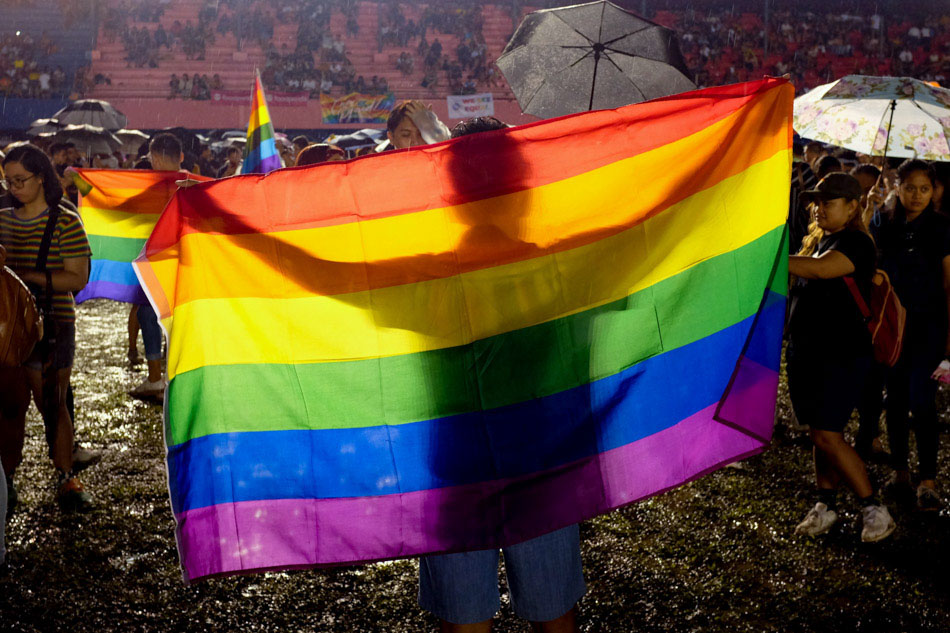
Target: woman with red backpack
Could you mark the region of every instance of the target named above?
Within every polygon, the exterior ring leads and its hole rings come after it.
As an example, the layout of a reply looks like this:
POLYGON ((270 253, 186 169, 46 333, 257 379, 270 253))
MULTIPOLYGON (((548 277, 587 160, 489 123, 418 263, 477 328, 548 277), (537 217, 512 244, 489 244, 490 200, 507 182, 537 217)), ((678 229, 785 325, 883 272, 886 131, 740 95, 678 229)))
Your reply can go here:
POLYGON ((938 433, 936 403, 937 382, 931 376, 950 351, 950 337, 948 333, 948 306, 950 302, 950 219, 934 210, 933 195, 938 177, 933 166, 925 161, 914 159, 903 162, 898 169, 897 198, 892 212, 882 214, 881 224, 873 229, 881 267, 887 272, 908 315, 901 355, 896 365, 886 373, 886 422, 894 475, 888 488, 898 500, 913 502, 915 492, 912 486, 908 461, 909 426, 908 413, 912 411, 919 463, 919 484, 916 490, 916 505, 923 510, 939 510, 943 505, 936 488, 938 433))
MULTIPOLYGON (((11 149, 2 161, 5 188, 11 193, 12 207, 0 209, 0 242, 5 248, 4 263, 33 291, 44 314, 44 336, 24 363, 26 377, 37 407, 43 416, 51 458, 59 474, 57 500, 64 511, 83 511, 92 508, 92 499, 75 475, 80 466, 74 456, 73 421, 69 411, 67 394, 75 349, 75 311, 73 293, 83 288, 88 280, 90 248, 79 214, 62 204, 64 192, 50 159, 37 146, 22 144, 11 149)), ((22 447, 23 429, 18 419, 15 429, 4 429, 5 444, 12 436, 17 447, 22 447)), ((7 477, 11 478, 21 456, 15 453, 10 464, 4 463, 7 477)), ((9 479, 8 492, 14 490, 9 479)))
POLYGON ((845 277, 851 277, 864 301, 869 304, 876 257, 874 243, 863 222, 860 202, 863 192, 857 179, 846 173, 832 173, 821 180, 814 189, 802 193, 802 199, 810 208, 813 219, 798 255, 789 257, 789 272, 799 280, 793 290, 787 357, 788 384, 793 408, 800 422, 809 426, 813 443, 817 491, 815 504, 796 529, 796 533, 814 536, 828 531, 837 520, 837 488, 842 482, 852 489, 862 509, 863 527, 861 537, 864 542, 879 541, 889 536, 897 526, 886 508, 876 499, 863 460, 844 438, 843 431, 860 399, 863 387, 873 361, 872 344, 866 321, 845 277))

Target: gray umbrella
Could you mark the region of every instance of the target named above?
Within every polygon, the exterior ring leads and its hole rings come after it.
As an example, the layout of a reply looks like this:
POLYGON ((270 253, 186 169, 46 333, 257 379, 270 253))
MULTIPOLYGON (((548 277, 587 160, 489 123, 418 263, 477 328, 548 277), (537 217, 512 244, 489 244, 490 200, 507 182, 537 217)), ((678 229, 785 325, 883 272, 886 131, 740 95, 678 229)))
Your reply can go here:
POLYGON ((101 127, 89 125, 69 125, 54 134, 52 138, 56 142, 73 142, 79 151, 88 154, 110 154, 122 147, 122 141, 111 132, 101 127))
POLYGON ((128 123, 127 117, 105 101, 90 99, 72 101, 65 107, 54 115, 59 122, 65 124, 87 124, 104 128, 108 130, 118 130, 126 127, 128 123))
POLYGON ((42 118, 34 121, 30 124, 30 127, 27 131, 27 135, 32 136, 37 136, 42 133, 49 132, 55 132, 65 127, 65 124, 60 123, 56 118, 42 118))
POLYGON ((605 0, 533 12, 525 17, 496 63, 505 76, 524 112, 545 118, 594 109, 613 108, 695 89, 673 31, 635 15, 605 0))
POLYGON ((384 130, 370 129, 362 129, 349 134, 340 136, 334 135, 325 141, 346 150, 357 149, 363 147, 373 147, 386 138, 386 134, 384 130))

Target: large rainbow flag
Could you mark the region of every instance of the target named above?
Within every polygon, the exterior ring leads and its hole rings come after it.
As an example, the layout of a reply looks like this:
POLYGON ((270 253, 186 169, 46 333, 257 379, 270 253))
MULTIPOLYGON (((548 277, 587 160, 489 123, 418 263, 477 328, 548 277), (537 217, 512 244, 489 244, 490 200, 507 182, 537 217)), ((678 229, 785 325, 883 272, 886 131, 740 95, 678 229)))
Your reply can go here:
POLYGON ((264 174, 282 167, 281 160, 276 148, 275 133, 267 105, 260 76, 256 74, 246 143, 244 151, 244 158, 241 168, 241 173, 246 174, 255 173, 264 174))
MULTIPOLYGON (((177 189, 175 182, 185 177, 178 172, 140 170, 78 169, 73 177, 80 192, 80 211, 89 240, 92 252, 89 280, 85 288, 76 295, 76 303, 90 299, 103 298, 132 303, 142 303, 146 301, 131 263, 140 253, 163 209, 177 189)), ((190 175, 189 178, 205 181, 206 177, 190 175)))
POLYGON ((255 177, 236 177, 178 191, 157 225, 136 268, 170 336, 166 438, 170 489, 184 578, 393 558, 511 544, 667 490, 766 447, 773 424, 787 281, 784 236, 791 163, 792 86, 781 79, 703 90, 610 111, 585 113, 408 150, 255 177))

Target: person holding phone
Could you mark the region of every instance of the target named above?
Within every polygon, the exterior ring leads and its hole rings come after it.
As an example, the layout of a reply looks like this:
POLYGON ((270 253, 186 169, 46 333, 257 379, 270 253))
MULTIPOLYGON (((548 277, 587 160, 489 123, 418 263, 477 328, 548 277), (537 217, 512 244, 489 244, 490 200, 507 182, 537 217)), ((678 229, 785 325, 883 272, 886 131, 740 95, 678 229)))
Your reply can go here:
POLYGON ((847 484, 859 500, 863 521, 861 539, 866 542, 878 541, 890 536, 896 525, 888 510, 876 499, 862 459, 844 438, 843 431, 859 401, 873 361, 871 338, 862 315, 844 278, 850 275, 869 304, 876 257, 874 243, 863 222, 860 203, 863 193, 859 180, 848 174, 837 172, 828 175, 811 190, 803 192, 803 201, 810 208, 813 219, 798 255, 789 257, 789 273, 797 278, 789 323, 789 344, 786 358, 790 396, 794 410, 801 423, 809 426, 814 448, 814 460, 817 488, 814 506, 796 528, 796 533, 814 536, 828 531, 837 520, 837 489, 840 483, 847 484))

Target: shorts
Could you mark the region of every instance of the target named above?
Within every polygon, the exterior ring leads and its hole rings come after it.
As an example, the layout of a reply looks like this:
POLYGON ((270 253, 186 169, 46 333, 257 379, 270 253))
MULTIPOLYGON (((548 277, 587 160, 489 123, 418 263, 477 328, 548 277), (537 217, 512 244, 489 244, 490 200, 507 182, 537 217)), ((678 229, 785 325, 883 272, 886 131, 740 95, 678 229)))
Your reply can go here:
MULTIPOLYGON (((546 622, 562 616, 573 608, 587 590, 582 571, 578 525, 573 525, 502 549, 512 608, 519 617, 534 622, 546 622)), ((455 624, 469 624, 490 620, 500 608, 498 581, 498 549, 489 549, 469 552, 421 557, 419 573, 419 605, 440 619, 455 624)))
MULTIPOLYGON (((56 333, 56 342, 52 351, 53 359, 53 369, 67 369, 73 366, 75 351, 75 322, 55 321, 56 333)), ((44 358, 41 350, 43 342, 37 343, 28 359, 23 363, 26 368, 39 371, 43 370, 44 358)), ((44 323, 45 328, 49 323, 44 323)))
POLYGON ((797 354, 789 347, 787 366, 789 394, 794 412, 800 424, 808 425, 810 429, 842 433, 850 420, 852 413, 861 401, 863 392, 873 361, 871 355, 852 358, 823 358, 819 356, 797 354))

